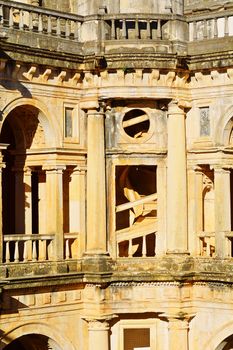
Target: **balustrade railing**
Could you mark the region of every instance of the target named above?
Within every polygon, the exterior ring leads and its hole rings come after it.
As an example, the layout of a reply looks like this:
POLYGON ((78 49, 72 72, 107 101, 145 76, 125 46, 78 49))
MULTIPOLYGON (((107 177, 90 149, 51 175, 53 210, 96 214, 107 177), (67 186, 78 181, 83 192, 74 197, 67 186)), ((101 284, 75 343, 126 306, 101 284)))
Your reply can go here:
POLYGON ((4 243, 4 263, 13 263, 26 262, 33 261, 31 262, 44 261, 48 261, 53 259, 54 249, 53 245, 54 241, 54 235, 38 234, 32 234, 28 235, 24 234, 14 234, 10 235, 4 235, 3 239, 4 243))
POLYGON ((202 40, 209 39, 214 39, 222 37, 233 36, 233 13, 228 11, 223 12, 198 15, 186 17, 189 24, 189 40, 192 41, 202 40))
POLYGON ((120 14, 116 15, 107 15, 103 16, 104 21, 106 25, 105 35, 105 39, 114 40, 129 40, 131 39, 156 40, 169 39, 164 35, 163 26, 172 18, 169 16, 158 15, 136 14, 120 14))
POLYGON ((50 10, 16 2, 12 1, 0 0, 0 25, 8 28, 31 32, 36 32, 41 34, 52 35, 78 41, 79 39, 79 33, 81 24, 83 20, 82 16, 71 14, 66 14, 58 11, 50 10))
MULTIPOLYGON (((32 262, 45 261, 50 261, 55 259, 54 252, 54 245, 55 235, 43 234, 14 234, 10 235, 3 235, 4 248, 4 252, 3 261, 6 263, 32 262)), ((77 258, 78 233, 65 233, 64 236, 64 259, 67 260, 77 258)))

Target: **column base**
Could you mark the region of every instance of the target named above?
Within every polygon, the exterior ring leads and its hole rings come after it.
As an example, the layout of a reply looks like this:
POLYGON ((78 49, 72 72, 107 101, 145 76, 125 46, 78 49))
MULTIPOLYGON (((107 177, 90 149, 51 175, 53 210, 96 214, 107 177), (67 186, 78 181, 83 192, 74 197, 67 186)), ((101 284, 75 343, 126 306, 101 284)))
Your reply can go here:
POLYGON ((85 272, 108 272, 112 271, 113 263, 113 262, 108 253, 103 253, 97 254, 95 253, 91 254, 90 252, 86 252, 83 256, 82 265, 82 270, 85 272))

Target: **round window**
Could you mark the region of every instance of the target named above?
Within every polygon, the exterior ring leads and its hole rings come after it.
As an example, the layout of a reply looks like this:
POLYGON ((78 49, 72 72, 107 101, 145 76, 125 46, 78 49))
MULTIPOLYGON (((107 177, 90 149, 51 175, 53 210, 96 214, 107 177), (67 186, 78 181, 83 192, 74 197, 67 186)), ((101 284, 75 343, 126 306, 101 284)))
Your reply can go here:
POLYGON ((135 139, 139 139, 144 137, 147 134, 150 127, 150 122, 149 117, 143 110, 137 109, 133 109, 126 113, 123 119, 122 125, 124 130, 127 135, 135 139))

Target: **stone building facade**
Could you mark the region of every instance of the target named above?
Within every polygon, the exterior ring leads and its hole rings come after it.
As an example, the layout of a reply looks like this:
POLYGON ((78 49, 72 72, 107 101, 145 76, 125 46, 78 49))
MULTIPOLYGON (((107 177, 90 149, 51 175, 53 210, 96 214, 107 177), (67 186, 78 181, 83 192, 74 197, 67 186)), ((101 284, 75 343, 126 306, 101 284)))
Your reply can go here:
POLYGON ((135 0, 30 0, 20 1, 0 0, 0 274, 0 349, 11 350, 224 350, 233 349, 233 94, 233 1, 135 0))

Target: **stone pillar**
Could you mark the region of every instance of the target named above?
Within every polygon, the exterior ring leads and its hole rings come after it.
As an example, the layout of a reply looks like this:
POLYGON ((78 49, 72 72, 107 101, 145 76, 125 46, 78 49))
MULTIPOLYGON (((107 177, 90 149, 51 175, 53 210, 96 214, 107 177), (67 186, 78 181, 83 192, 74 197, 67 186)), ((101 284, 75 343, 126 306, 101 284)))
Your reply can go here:
POLYGON ((167 169, 167 253, 187 253, 187 191, 186 156, 186 143, 185 120, 185 113, 182 107, 179 106, 177 102, 173 101, 168 105, 168 146, 167 169))
POLYGON ((188 224, 188 231, 189 251, 191 255, 200 255, 200 244, 198 234, 203 231, 203 175, 200 167, 192 167, 188 169, 188 219, 189 217, 188 224))
POLYGON ((59 165, 55 165, 53 166, 45 167, 42 169, 46 170, 46 199, 47 203, 46 207, 47 221, 46 219, 47 225, 47 234, 54 234, 55 244, 55 260, 64 260, 64 252, 63 217, 63 170, 65 170, 65 166, 59 165))
POLYGON ((169 317, 168 315, 168 329, 169 347, 168 345, 169 350, 178 350, 176 349, 183 350, 187 350, 189 349, 188 340, 188 335, 189 325, 187 320, 185 319, 181 319, 174 317, 169 317))
POLYGON ((70 220, 69 224, 70 232, 79 234, 77 242, 77 247, 76 244, 74 248, 75 256, 80 256, 82 251, 83 253, 85 249, 85 235, 86 231, 85 226, 85 206, 86 208, 85 201, 85 183, 86 169, 82 167, 78 166, 74 168, 70 174, 69 195, 69 216, 70 220))
POLYGON ((165 253, 166 249, 166 238, 165 240, 166 234, 166 169, 166 165, 164 161, 160 161, 157 166, 157 215, 158 229, 156 237, 156 255, 161 255, 165 253))
POLYGON ((99 350, 109 350, 109 325, 107 321, 97 320, 90 320, 88 324, 88 333, 89 339, 88 343, 89 345, 88 350, 94 350, 92 349, 99 350))
POLYGON ((88 124, 87 155, 87 233, 86 252, 88 255, 93 254, 106 254, 107 245, 106 238, 106 197, 105 152, 104 112, 99 112, 94 108, 88 110, 88 124))
POLYGON ((31 177, 32 175, 31 170, 29 167, 25 167, 24 170, 23 178, 24 186, 24 190, 25 200, 24 204, 25 218, 25 234, 32 234, 32 190, 31 177))
POLYGON ((214 173, 215 205, 215 242, 216 256, 223 258, 227 255, 226 249, 226 242, 225 233, 231 230, 231 205, 230 182, 230 170, 219 167, 214 167, 214 173))
POLYGON ((24 176, 24 172, 23 168, 17 168, 17 167, 13 169, 15 176, 15 233, 18 234, 24 234, 25 232, 25 197, 24 176))
POLYGON ((2 151, 6 150, 9 145, 7 144, 0 144, 0 263, 3 262, 3 224, 3 216, 2 218, 3 212, 2 193, 3 189, 2 188, 2 173, 4 167, 5 169, 5 164, 3 161, 3 156, 2 151))

